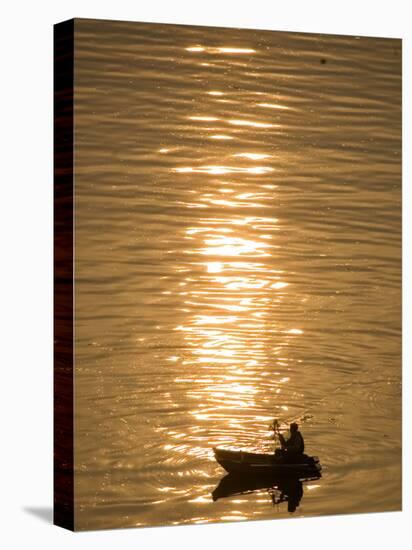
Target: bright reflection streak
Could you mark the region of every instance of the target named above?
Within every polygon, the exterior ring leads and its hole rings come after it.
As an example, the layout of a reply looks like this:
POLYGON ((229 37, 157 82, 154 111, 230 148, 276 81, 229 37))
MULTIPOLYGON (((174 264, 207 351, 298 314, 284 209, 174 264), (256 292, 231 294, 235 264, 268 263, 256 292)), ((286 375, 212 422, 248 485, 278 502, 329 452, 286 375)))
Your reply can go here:
POLYGON ((237 207, 258 208, 262 208, 265 206, 262 204, 249 201, 239 201, 220 199, 212 199, 207 198, 201 199, 210 204, 221 206, 237 207))
POLYGON ((220 118, 209 116, 189 116, 188 118, 192 120, 199 121, 218 121, 219 119, 220 118))
POLYGON ((223 92, 219 91, 209 91, 207 92, 209 95, 216 96, 223 96, 224 94, 223 92))
POLYGON ((225 47, 227 48, 220 47, 222 48, 217 48, 219 52, 226 53, 254 53, 257 51, 253 49, 241 48, 231 48, 225 47))
POLYGON ((210 273, 219 273, 224 270, 223 269, 224 264, 223 264, 220 262, 210 262, 205 264, 207 267, 207 272, 210 273))
POLYGON ((236 198, 243 200, 247 200, 251 198, 256 198, 262 195, 259 194, 253 193, 242 193, 238 195, 236 195, 236 198))
POLYGON ((232 233, 233 231, 232 229, 226 228, 222 228, 216 229, 218 228, 204 227, 198 227, 194 228, 189 228, 185 231, 187 235, 192 235, 200 233, 217 231, 219 232, 228 233, 232 233))
POLYGON ((252 160, 260 160, 271 157, 272 156, 267 154, 247 153, 240 153, 232 155, 234 157, 246 158, 252 160))
POLYGON ((268 128, 276 126, 280 126, 268 123, 257 122, 248 120, 233 119, 229 120, 228 120, 229 124, 239 126, 247 126, 259 128, 268 128))
POLYGON ((199 254, 210 255, 214 255, 231 257, 246 254, 267 255, 261 250, 264 249, 270 248, 270 245, 256 241, 249 240, 238 237, 227 237, 222 235, 211 239, 207 239, 204 241, 207 247, 199 250, 199 254))
POLYGON ((205 497, 205 495, 201 495, 192 499, 191 499, 187 501, 191 503, 202 504, 206 504, 210 503, 210 497, 208 493, 205 497))
POLYGON ((249 278, 241 277, 216 277, 216 282, 220 283, 228 290, 232 290, 239 291, 237 290, 255 289, 259 289, 263 288, 268 285, 268 281, 260 280, 258 279, 252 280, 249 278))
POLYGON ((253 167, 242 167, 211 165, 213 166, 201 166, 196 168, 190 167, 180 167, 172 169, 176 172, 181 173, 191 172, 196 173, 206 173, 214 175, 221 175, 231 173, 241 173, 262 174, 274 171, 274 169, 270 167, 263 166, 253 167))
POLYGON ((209 139, 224 140, 232 140, 233 138, 233 137, 226 135, 218 134, 213 135, 209 136, 209 139))
POLYGON ((291 108, 289 107, 284 105, 268 103, 258 103, 257 105, 261 107, 273 109, 285 110, 289 110, 291 108))
POLYGON ((237 317, 222 317, 207 315, 197 315, 194 319, 194 323, 198 325, 206 325, 223 324, 230 323, 236 321, 237 317))
POLYGON ((279 281, 271 285, 271 288, 277 289, 281 289, 287 287, 288 285, 288 283, 279 281))
POLYGON ((270 224, 270 225, 274 225, 278 222, 278 218, 263 218, 251 217, 248 217, 244 218, 239 218, 231 220, 230 223, 236 225, 246 225, 251 224, 257 222, 266 222, 270 224))
POLYGON ((224 47, 214 47, 194 46, 186 47, 185 50, 191 52, 207 52, 213 54, 217 54, 221 53, 225 54, 227 53, 242 54, 248 54, 255 53, 256 50, 249 48, 224 47))

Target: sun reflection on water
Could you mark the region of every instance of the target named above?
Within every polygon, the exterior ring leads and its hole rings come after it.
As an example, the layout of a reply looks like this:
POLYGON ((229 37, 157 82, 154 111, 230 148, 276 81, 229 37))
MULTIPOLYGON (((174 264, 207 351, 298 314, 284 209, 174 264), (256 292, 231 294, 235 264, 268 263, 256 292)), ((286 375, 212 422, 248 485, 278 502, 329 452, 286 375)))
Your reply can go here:
POLYGON ((180 173, 207 173, 213 175, 221 175, 231 173, 239 173, 262 174, 270 172, 274 170, 273 168, 264 166, 252 167, 225 166, 219 165, 212 165, 210 166, 188 167, 180 167, 174 168, 174 171, 180 173))
MULTIPOLYGON (((182 231, 182 237, 187 244, 183 251, 186 259, 183 265, 176 265, 176 273, 184 277, 178 284, 185 287, 179 294, 182 301, 179 309, 180 319, 174 328, 182 337, 182 353, 169 356, 168 361, 180 367, 174 382, 186 385, 185 393, 193 406, 189 411, 193 426, 187 436, 193 446, 171 444, 174 451, 200 454, 211 459, 210 450, 212 445, 236 445, 245 440, 248 425, 259 423, 263 432, 276 411, 287 411, 288 405, 281 401, 281 390, 290 383, 286 353, 291 340, 303 333, 302 329, 285 326, 277 321, 276 310, 292 291, 288 275, 277 263, 275 253, 279 246, 276 236, 283 224, 277 217, 257 215, 261 209, 273 208, 278 186, 272 181, 277 169, 268 160, 274 158, 273 151, 265 148, 265 134, 281 126, 277 117, 275 123, 269 109, 287 110, 287 106, 263 100, 254 107, 267 107, 269 117, 262 116, 263 109, 256 111, 256 117, 233 111, 226 115, 217 107, 206 110, 204 104, 185 117, 189 125, 185 127, 202 139, 215 141, 191 157, 187 156, 182 164, 169 168, 179 181, 185 178, 189 190, 187 201, 178 203, 189 209, 202 209, 182 231), (252 136, 255 146, 239 145, 245 134, 252 136), (278 355, 285 357, 280 365, 278 355), (245 215, 245 209, 251 211, 252 215, 245 215), (228 125, 234 128, 227 134, 228 125)), ((186 48, 188 52, 220 55, 254 53, 247 48, 217 48, 196 45, 186 48)), ((217 98, 235 93, 212 88, 204 93, 217 98)), ((196 502, 201 503, 203 497, 196 497, 196 502)))
MULTIPOLYGON (((239 216, 239 207, 232 201, 213 201, 214 205, 220 208, 221 215, 210 217, 201 217, 196 225, 186 227, 184 238, 189 242, 186 251, 194 274, 184 280, 190 285, 182 310, 186 312, 186 321, 175 328, 182 333, 188 353, 182 363, 182 368, 189 369, 188 378, 177 377, 176 381, 193 381, 186 394, 197 404, 190 413, 199 424, 221 425, 221 430, 214 430, 218 444, 228 445, 235 444, 246 422, 250 422, 250 412, 256 411, 255 418, 271 418, 263 415, 259 405, 261 386, 253 383, 268 366, 268 350, 273 329, 267 322, 271 308, 285 298, 289 284, 285 279, 288 275, 273 266, 273 244, 268 242, 278 228, 279 220, 273 217, 239 216)), ((264 195, 251 191, 236 195, 237 200, 252 201, 259 196, 262 201, 270 199, 264 195)), ((289 378, 282 377, 271 372, 273 390, 288 382, 289 378)), ((201 171, 207 177, 214 177, 217 172, 202 166, 201 171)), ((213 193, 203 193, 198 200, 212 202, 213 193)), ((230 182, 219 180, 220 185, 230 182)), ((176 171, 184 175, 187 171, 176 171)))
POLYGON ((222 47, 210 47, 198 45, 184 48, 186 51, 196 53, 205 52, 213 54, 252 54, 256 53, 256 50, 251 48, 222 47))

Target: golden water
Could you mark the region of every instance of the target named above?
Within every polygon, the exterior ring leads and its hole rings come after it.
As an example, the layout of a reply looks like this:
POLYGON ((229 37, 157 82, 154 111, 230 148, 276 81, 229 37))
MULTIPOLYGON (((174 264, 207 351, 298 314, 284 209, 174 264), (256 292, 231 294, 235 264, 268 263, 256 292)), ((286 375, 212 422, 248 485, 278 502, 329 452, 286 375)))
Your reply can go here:
POLYGON ((75 426, 76 522, 79 529, 288 517, 286 504, 274 507, 266 490, 212 502, 211 493, 224 473, 213 459, 212 446, 273 450, 266 428, 273 417, 300 422, 308 453, 319 455, 324 468, 322 479, 305 485, 301 504, 294 516, 400 509, 401 494, 401 44, 399 40, 80 20, 76 21, 76 83, 75 104, 76 178, 75 182, 76 332, 75 426))

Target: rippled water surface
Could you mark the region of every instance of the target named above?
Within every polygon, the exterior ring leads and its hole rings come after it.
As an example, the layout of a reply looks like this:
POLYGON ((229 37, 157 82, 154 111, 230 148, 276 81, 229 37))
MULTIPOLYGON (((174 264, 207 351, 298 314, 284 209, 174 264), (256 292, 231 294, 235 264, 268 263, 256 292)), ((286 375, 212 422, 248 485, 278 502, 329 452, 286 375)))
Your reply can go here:
POLYGON ((267 429, 271 419, 299 420, 309 454, 319 455, 323 466, 322 479, 304 484, 302 502, 292 517, 324 514, 397 510, 401 507, 401 48, 400 40, 84 20, 76 20, 76 237, 76 524, 81 529, 290 517, 285 503, 274 506, 266 489, 213 501, 211 493, 225 473, 213 459, 212 446, 272 451, 267 429))

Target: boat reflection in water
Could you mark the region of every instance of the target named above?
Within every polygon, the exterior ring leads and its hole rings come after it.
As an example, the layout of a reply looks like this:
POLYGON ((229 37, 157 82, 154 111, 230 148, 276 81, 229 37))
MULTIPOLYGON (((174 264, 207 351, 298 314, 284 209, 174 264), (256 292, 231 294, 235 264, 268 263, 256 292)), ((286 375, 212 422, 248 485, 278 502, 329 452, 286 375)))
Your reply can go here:
POLYGON ((252 493, 258 491, 266 490, 273 504, 276 505, 287 501, 288 512, 294 513, 299 506, 303 495, 303 482, 316 480, 321 478, 320 472, 308 478, 302 479, 297 475, 292 473, 287 475, 275 474, 263 474, 246 477, 244 474, 236 473, 230 473, 223 477, 212 493, 213 502, 223 498, 252 493))

